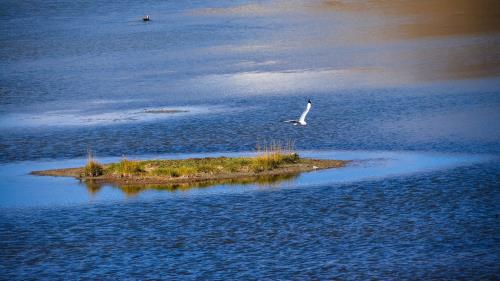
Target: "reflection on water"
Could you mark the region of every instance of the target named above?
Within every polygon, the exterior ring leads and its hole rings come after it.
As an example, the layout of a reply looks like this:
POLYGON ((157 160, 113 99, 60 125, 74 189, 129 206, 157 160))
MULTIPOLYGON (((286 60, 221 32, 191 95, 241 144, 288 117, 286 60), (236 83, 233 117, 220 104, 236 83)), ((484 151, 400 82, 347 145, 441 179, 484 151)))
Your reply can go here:
POLYGON ((357 1, 327 0, 322 2, 321 9, 331 9, 340 11, 375 14, 388 19, 394 18, 405 19, 398 24, 389 25, 383 30, 379 30, 378 34, 382 34, 388 37, 411 38, 416 38, 432 36, 449 36, 458 35, 491 33, 500 32, 500 3, 495 0, 444 0, 422 1, 385 1, 381 0, 369 1, 357 1))
POLYGON ((250 4, 237 5, 229 7, 215 7, 199 8, 191 11, 192 14, 197 15, 221 15, 244 16, 268 15, 274 12, 282 11, 286 7, 290 7, 290 5, 267 5, 261 4, 254 3, 250 4))
MULTIPOLYGON (((402 71, 413 76, 413 81, 439 80, 496 76, 500 75, 499 51, 498 47, 500 27, 500 2, 489 0, 474 1, 470 0, 439 0, 437 1, 324 1, 321 7, 325 13, 330 13, 333 17, 337 12, 357 15, 358 23, 345 31, 350 41, 371 45, 381 45, 385 47, 372 53, 367 53, 363 62, 371 61, 378 65, 385 66, 386 70, 395 75, 402 71)), ((328 40, 332 43, 336 41, 334 33, 328 40)))
POLYGON ((110 279, 265 280, 413 280, 498 280, 500 248, 498 244, 500 123, 496 122, 500 106, 499 81, 500 68, 499 1, 475 0, 396 1, 378 0, 161 1, 28 1, 4 0, 0 12, 0 120, 9 120, 0 126, 0 280, 110 279), (140 155, 176 157, 198 152, 252 151, 259 139, 296 139, 298 149, 331 150, 309 155, 358 160, 348 167, 300 174, 294 178, 264 184, 236 183, 190 188, 124 187, 83 185, 74 179, 32 176, 29 171, 82 166, 84 153, 90 145, 104 163, 118 161, 105 156, 140 155), (178 108, 200 106, 218 114, 188 114, 181 118, 166 118, 170 115, 143 113, 143 109, 178 108), (300 114, 307 97, 315 101, 306 127, 286 126, 278 121, 300 114), (149 12, 153 20, 145 25, 139 18, 149 12), (219 105, 240 111, 212 110, 219 105), (493 162, 479 153, 497 157, 493 162))
MULTIPOLYGON (((345 183, 387 178, 402 175, 408 175, 471 165, 489 160, 490 157, 471 154, 452 154, 413 152, 383 151, 308 151, 300 152, 303 157, 326 159, 353 160, 346 167, 340 168, 319 170, 292 175, 284 175, 216 181, 210 181, 193 184, 155 185, 120 185, 104 184, 93 182, 83 182, 73 178, 29 175, 30 171, 82 166, 86 159, 77 159, 46 162, 22 162, 15 164, 0 165, 0 176, 3 180, 0 190, 0 208, 52 206, 87 204, 93 204, 99 202, 120 202, 128 199, 133 200, 141 200, 155 198, 174 198, 178 196, 204 196, 212 194, 232 194, 260 190, 265 190, 269 187, 276 191, 291 188, 308 188, 320 185, 328 185, 333 186, 345 183)), ((160 159, 173 159, 222 156, 220 153, 209 154, 200 154, 155 155, 160 159)), ((118 158, 98 158, 104 163, 117 162, 118 158)), ((244 153, 224 153, 225 156, 232 157, 249 155, 244 153)))
POLYGON ((101 189, 103 185, 102 183, 96 182, 92 180, 87 180, 82 183, 86 186, 86 187, 89 194, 94 195, 98 193, 101 189))
POLYGON ((102 186, 112 186, 122 191, 126 196, 134 196, 144 191, 151 190, 176 192, 177 191, 187 191, 193 189, 201 189, 216 185, 253 185, 259 187, 273 187, 288 182, 293 182, 294 179, 297 178, 298 174, 289 174, 285 175, 280 175, 264 176, 234 179, 212 180, 190 183, 162 184, 131 185, 123 184, 110 184, 102 183, 91 180, 87 180, 83 182, 90 194, 94 195, 101 190, 102 186))
MULTIPOLYGON (((261 72, 242 72, 227 74, 216 74, 193 78, 191 82, 195 82, 200 89, 207 88, 223 88, 235 93, 239 92, 245 95, 252 94, 284 93, 292 91, 311 91, 324 92, 330 90, 347 88, 354 84, 361 87, 380 85, 391 80, 379 73, 377 69, 363 68, 354 68, 350 69, 290 69, 283 71, 261 72)), ((397 83, 394 79, 392 82, 397 83)))
MULTIPOLYGON (((83 204, 61 207, 54 204, 47 208, 22 208, 0 209, 0 276, 6 280, 28 280, 34 277, 44 280, 114 279, 191 280, 465 280, 497 280, 500 248, 498 244, 499 223, 498 162, 474 162, 474 156, 394 152, 346 152, 330 151, 321 155, 353 158, 374 157, 365 167, 374 169, 344 169, 343 181, 322 176, 319 185, 315 185, 319 173, 307 173, 308 177, 301 180, 305 187, 289 189, 276 188, 236 193, 237 186, 219 188, 218 193, 208 193, 218 187, 181 192, 143 192, 110 204, 92 204, 98 200, 83 204), (395 165, 404 174, 388 176, 395 165), (141 201, 136 199, 149 194, 158 195, 141 201), (434 171, 421 171, 422 167, 433 166, 434 171), (189 196, 190 192, 204 196, 189 196)), ((50 182, 50 177, 35 177, 29 186, 16 185, 19 192, 32 187, 35 192, 24 193, 23 203, 31 198, 44 193, 46 201, 50 190, 56 189, 59 200, 71 200, 82 187, 75 182, 58 190, 58 184, 66 181, 62 177, 50 182)), ((96 199, 112 190, 122 195, 118 189, 103 187, 96 199)), ((2 207, 7 197, 2 187, 2 207)))
POLYGON ((211 51, 219 49, 231 58, 232 66, 222 75, 210 73, 195 82, 205 86, 207 80, 218 86, 209 85, 208 89, 221 91, 226 90, 245 93, 287 93, 304 91, 325 92, 346 88, 394 86, 434 81, 492 77, 500 75, 500 51, 497 47, 500 41, 500 2, 488 0, 475 1, 471 0, 405 1, 345 1, 328 0, 324 1, 300 1, 290 2, 282 1, 199 8, 194 10, 193 16, 216 22, 223 20, 245 20, 253 16, 260 16, 261 21, 278 22, 279 27, 234 45, 223 44, 209 47, 211 51), (233 59, 241 56, 254 59, 254 63, 249 65, 233 59), (294 18, 284 23, 281 17, 294 18), (280 62, 271 65, 264 63, 267 61, 280 62), (359 69, 369 69, 373 71, 350 71, 359 69))
MULTIPOLYGON (((48 11, 42 3, 34 3, 31 9, 40 10, 40 14, 34 14, 18 5, 6 5, 6 13, 2 15, 0 58, 5 58, 2 62, 2 101, 0 109, 9 113, 46 111, 76 107, 74 101, 80 103, 95 100, 139 100, 148 108, 160 102, 166 106, 206 99, 213 102, 223 98, 258 92, 274 92, 282 94, 294 94, 306 92, 329 92, 347 88, 378 88, 454 79, 491 77, 499 75, 499 1, 439 0, 430 1, 269 1, 256 3, 249 1, 218 3, 202 1, 196 3, 155 1, 149 6, 130 10, 117 3, 110 3, 102 7, 104 15, 95 16, 93 9, 85 10, 79 18, 68 18, 63 25, 51 16, 58 13, 57 9, 48 11), (158 10, 151 24, 128 24, 122 17, 133 17, 135 12, 147 9, 158 10), (237 87, 231 82, 205 86, 205 81, 214 78, 236 80, 237 87), (53 101, 51 108, 40 108, 40 102, 53 101), (369 69, 374 71, 358 72, 353 70, 369 69), (306 83, 310 76, 316 83, 306 83)), ((60 7, 62 14, 78 10, 77 4, 68 3, 60 7)))

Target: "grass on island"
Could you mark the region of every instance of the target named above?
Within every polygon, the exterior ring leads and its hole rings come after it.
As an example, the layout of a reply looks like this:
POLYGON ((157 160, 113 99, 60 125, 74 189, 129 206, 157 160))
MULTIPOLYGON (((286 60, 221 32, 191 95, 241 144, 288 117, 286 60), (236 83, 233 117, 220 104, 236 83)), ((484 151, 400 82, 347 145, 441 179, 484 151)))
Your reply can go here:
POLYGON ((88 155, 87 162, 83 169, 83 173, 82 176, 85 177, 95 177, 103 175, 104 171, 103 165, 96 161, 94 158, 92 151, 89 149, 88 151, 88 155))
POLYGON ((94 181, 104 183, 127 184, 175 184, 182 183, 207 182, 217 180, 234 180, 253 179, 272 176, 282 176, 319 169, 343 167, 347 161, 337 160, 327 160, 300 158, 291 144, 283 146, 278 143, 274 143, 263 148, 258 147, 257 155, 252 157, 214 157, 173 160, 129 160, 125 158, 119 162, 108 164, 101 164, 95 160, 90 150, 88 160, 84 167, 59 169, 31 172, 37 175, 74 177, 88 181, 94 181))
POLYGON ((106 165, 102 165, 95 160, 90 150, 88 153, 88 161, 82 171, 81 177, 86 178, 100 177, 104 175, 124 177, 137 176, 152 176, 178 178, 179 177, 188 177, 194 175, 215 175, 235 173, 258 173, 281 168, 287 165, 299 163, 300 159, 299 155, 294 150, 292 144, 282 145, 274 143, 263 148, 258 147, 258 154, 254 157, 241 157, 231 158, 227 157, 207 158, 196 158, 176 160, 149 160, 133 161, 125 158, 119 162, 106 165))
MULTIPOLYGON (((188 177, 194 175, 214 175, 236 173, 258 173, 273 170, 288 165, 298 163, 300 159, 299 155, 290 149, 276 145, 272 145, 264 150, 260 151, 256 157, 242 157, 230 158, 226 157, 208 158, 196 158, 177 160, 151 160, 133 161, 124 159, 117 163, 110 164, 106 166, 102 166, 102 171, 101 175, 105 174, 124 177, 125 176, 151 176, 170 177, 174 178, 181 177, 188 177)), ((86 167, 95 165, 89 161, 86 167)), ((90 173, 84 172, 87 177, 90 173)))

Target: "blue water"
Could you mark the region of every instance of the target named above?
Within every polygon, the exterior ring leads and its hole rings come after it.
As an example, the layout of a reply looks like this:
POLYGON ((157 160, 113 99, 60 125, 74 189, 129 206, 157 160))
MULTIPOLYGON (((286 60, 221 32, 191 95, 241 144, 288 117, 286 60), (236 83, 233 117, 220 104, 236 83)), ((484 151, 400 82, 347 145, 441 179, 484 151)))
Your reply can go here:
POLYGON ((464 1, 457 4, 444 0, 402 5, 388 1, 359 4, 347 0, 340 6, 331 1, 163 1, 94 3, 59 0, 55 1, 0 1, 0 216, 0 280, 107 279, 224 280, 433 279, 499 280, 499 268, 500 106, 499 32, 497 23, 499 9, 490 8, 481 1, 464 1), (278 181, 171 189, 145 188, 132 190, 110 185, 90 186, 71 178, 39 177, 28 174, 33 170, 83 165, 88 147, 92 149, 100 162, 111 162, 126 156, 131 159, 231 155, 248 155, 260 142, 293 140, 302 156, 353 160, 346 168, 311 172, 278 181), (291 126, 280 121, 298 117, 309 98, 314 102, 305 127, 291 126), (179 113, 150 113, 162 109, 183 110, 179 113), (145 13, 153 19, 146 24, 140 20, 145 13))

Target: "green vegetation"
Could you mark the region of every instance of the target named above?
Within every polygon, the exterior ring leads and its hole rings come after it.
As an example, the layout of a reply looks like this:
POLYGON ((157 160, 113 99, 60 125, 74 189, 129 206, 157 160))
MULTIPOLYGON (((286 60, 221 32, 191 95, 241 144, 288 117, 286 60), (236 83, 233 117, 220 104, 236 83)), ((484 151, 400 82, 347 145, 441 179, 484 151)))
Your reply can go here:
POLYGON ((95 161, 90 150, 87 163, 84 167, 59 169, 32 172, 32 174, 50 176, 69 176, 91 182, 91 190, 99 190, 98 185, 102 183, 111 183, 123 186, 159 186, 163 187, 167 185, 176 188, 183 184, 191 186, 195 183, 202 185, 218 182, 240 183, 245 182, 255 182, 262 181, 267 182, 271 179, 293 175, 303 172, 321 169, 343 167, 348 161, 337 160, 303 159, 293 150, 293 144, 289 143, 283 146, 278 143, 273 143, 262 148, 258 147, 257 155, 252 157, 236 157, 232 158, 221 157, 196 158, 176 160, 145 160, 135 161, 124 158, 120 162, 103 165, 95 161))
POLYGON ((131 161, 125 158, 123 160, 117 163, 112 164, 106 169, 106 173, 110 173, 115 174, 122 176, 127 176, 138 175, 144 172, 143 166, 137 161, 131 161))
POLYGON ((288 164, 298 163, 300 158, 296 153, 288 154, 274 152, 260 155, 253 157, 247 157, 229 158, 225 157, 209 158, 196 158, 177 160, 155 160, 133 161, 125 159, 117 163, 111 164, 105 168, 104 174, 108 174, 118 176, 140 176, 183 177, 187 177, 191 175, 214 175, 234 173, 262 172, 271 170, 282 167, 288 164))
POLYGON ((194 175, 202 176, 227 174, 234 173, 256 173, 268 171, 286 166, 286 165, 299 163, 300 157, 293 150, 293 145, 290 143, 284 146, 278 143, 273 143, 262 148, 258 147, 258 155, 254 157, 244 157, 230 158, 226 157, 208 158, 197 158, 177 160, 153 160, 133 161, 126 159, 106 166, 103 174, 123 177, 134 176, 151 176, 176 178, 181 177, 188 177, 194 175))
POLYGON ((102 165, 94 159, 93 155, 91 150, 88 150, 88 157, 87 164, 84 166, 83 171, 83 176, 86 177, 97 177, 103 175, 104 171, 104 169, 102 165))

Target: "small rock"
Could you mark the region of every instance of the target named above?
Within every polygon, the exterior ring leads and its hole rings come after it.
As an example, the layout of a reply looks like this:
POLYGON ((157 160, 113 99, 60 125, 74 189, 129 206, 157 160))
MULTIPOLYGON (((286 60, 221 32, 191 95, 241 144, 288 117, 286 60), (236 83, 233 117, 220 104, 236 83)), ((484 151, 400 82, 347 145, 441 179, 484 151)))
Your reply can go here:
POLYGON ((314 169, 318 169, 318 167, 316 166, 311 167, 314 169))

